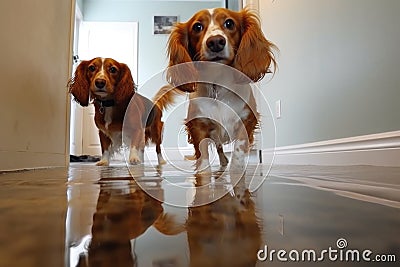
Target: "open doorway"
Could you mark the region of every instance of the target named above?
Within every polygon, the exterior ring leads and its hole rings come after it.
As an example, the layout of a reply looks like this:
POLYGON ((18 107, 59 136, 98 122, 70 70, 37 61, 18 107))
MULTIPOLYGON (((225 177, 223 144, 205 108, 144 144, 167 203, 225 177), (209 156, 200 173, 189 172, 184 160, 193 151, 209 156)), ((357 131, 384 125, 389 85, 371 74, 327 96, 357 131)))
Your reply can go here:
MULTIPOLYGON (((138 80, 137 64, 138 58, 137 56, 138 22, 85 22, 78 8, 76 12, 74 42, 74 58, 76 58, 74 66, 74 70, 82 60, 88 60, 97 57, 109 57, 127 64, 131 70, 134 81, 138 80)), ((70 155, 101 155, 101 147, 98 134, 98 130, 94 122, 94 109, 93 105, 83 108, 72 100, 71 105, 70 155)))

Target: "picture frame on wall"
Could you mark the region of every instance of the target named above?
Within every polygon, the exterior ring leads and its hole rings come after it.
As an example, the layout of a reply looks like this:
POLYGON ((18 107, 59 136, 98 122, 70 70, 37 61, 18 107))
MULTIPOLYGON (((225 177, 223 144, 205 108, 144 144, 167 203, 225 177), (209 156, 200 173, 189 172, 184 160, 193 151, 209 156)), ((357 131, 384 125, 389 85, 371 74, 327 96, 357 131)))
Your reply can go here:
POLYGON ((153 16, 153 34, 157 35, 160 34, 170 34, 172 30, 173 25, 178 22, 178 16, 168 16, 160 15, 157 15, 153 16))

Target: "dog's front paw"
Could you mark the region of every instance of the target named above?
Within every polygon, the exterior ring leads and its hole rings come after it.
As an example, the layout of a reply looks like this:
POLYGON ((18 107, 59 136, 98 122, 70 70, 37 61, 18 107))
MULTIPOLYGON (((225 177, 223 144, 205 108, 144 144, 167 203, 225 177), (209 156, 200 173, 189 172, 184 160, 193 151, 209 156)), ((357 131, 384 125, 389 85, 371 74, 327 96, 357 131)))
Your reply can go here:
POLYGON ((132 146, 130 150, 129 161, 130 164, 135 165, 140 164, 142 162, 140 156, 140 150, 136 149, 136 147, 132 146))
POLYGON ((161 154, 157 155, 158 160, 158 164, 161 165, 163 165, 167 163, 165 159, 163 158, 161 154))
POLYGON ((104 159, 102 159, 96 163, 96 166, 109 166, 109 161, 104 159))
POLYGON ((133 165, 136 165, 141 163, 141 162, 140 158, 136 155, 130 155, 129 159, 129 163, 133 165))

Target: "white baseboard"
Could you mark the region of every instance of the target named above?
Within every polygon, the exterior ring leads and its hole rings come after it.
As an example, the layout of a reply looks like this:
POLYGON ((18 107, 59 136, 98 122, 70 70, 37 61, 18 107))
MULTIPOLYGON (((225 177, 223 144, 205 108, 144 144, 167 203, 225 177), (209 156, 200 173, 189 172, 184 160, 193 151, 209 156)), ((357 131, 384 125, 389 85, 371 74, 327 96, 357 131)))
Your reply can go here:
MULTIPOLYGON (((298 145, 281 147, 277 147, 275 150, 274 164, 279 165, 324 165, 337 166, 360 165, 389 166, 400 167, 400 131, 382 133, 346 138, 332 140, 298 145)), ((270 155, 271 153, 263 150, 263 154, 270 155)))

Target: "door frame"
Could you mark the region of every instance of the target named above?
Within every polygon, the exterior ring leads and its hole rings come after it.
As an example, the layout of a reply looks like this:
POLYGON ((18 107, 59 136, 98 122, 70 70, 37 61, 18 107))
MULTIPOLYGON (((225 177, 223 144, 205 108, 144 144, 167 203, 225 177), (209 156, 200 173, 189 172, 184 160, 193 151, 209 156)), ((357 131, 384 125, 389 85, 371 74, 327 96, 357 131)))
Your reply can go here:
MULTIPOLYGON (((70 116, 69 120, 70 124, 69 130, 70 134, 69 143, 69 155, 82 155, 82 126, 83 108, 79 104, 75 102, 72 95, 70 101, 70 116)), ((75 3, 74 30, 73 34, 72 51, 72 61, 71 76, 72 78, 79 61, 75 60, 75 56, 79 55, 79 38, 80 28, 83 21, 83 15, 78 5, 75 3)))

